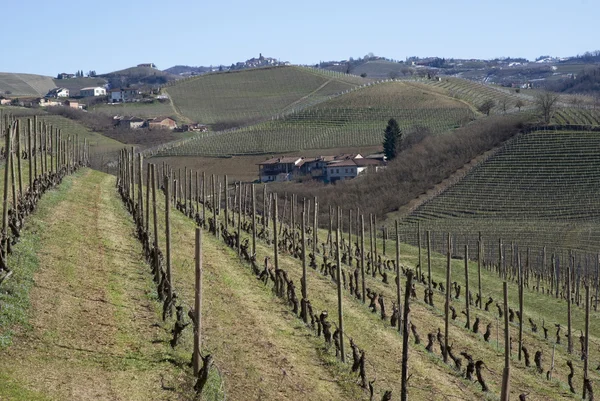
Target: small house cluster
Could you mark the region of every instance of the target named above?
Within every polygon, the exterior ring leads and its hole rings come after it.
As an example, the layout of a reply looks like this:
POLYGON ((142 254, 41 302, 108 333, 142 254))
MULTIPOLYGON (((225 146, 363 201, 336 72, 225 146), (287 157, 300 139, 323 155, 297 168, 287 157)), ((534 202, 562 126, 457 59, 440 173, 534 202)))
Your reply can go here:
POLYGON ((330 183, 335 183, 336 181, 352 179, 367 172, 376 172, 386 166, 385 156, 382 154, 375 154, 364 157, 360 154, 341 154, 334 156, 326 156, 310 157, 292 156, 272 158, 263 162, 258 164, 259 168, 259 172, 260 182, 280 182, 289 181, 305 177, 330 183))
POLYGON ((115 125, 128 128, 135 129, 147 127, 151 129, 161 128, 166 129, 174 130, 177 128, 177 124, 175 120, 169 117, 158 117, 151 119, 143 119, 138 117, 128 116, 114 116, 113 118, 115 125))

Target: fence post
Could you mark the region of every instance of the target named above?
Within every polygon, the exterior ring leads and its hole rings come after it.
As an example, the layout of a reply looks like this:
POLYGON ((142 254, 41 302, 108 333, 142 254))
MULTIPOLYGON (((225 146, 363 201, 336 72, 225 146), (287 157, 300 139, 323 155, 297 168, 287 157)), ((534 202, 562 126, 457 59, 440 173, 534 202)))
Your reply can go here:
POLYGON ((364 249, 365 251, 364 228, 364 216, 365 215, 361 214, 360 219, 360 224, 361 236, 360 234, 361 242, 361 267, 362 289, 362 299, 363 305, 366 301, 365 274, 365 254, 364 249))
POLYGON ((169 191, 170 181, 169 177, 165 177, 164 183, 165 189, 165 209, 166 231, 166 262, 167 288, 167 295, 169 302, 169 306, 168 313, 169 317, 172 313, 172 308, 173 290, 172 281, 171 264, 170 229, 170 214, 171 202, 170 195, 169 191))
POLYGON ((589 285, 586 281, 585 286, 585 338, 583 346, 584 350, 584 362, 583 385, 583 399, 586 399, 587 393, 588 372, 589 358, 589 324, 590 302, 590 290, 589 285))
POLYGON ((412 287, 413 273, 411 269, 407 273, 407 278, 405 294, 405 300, 403 314, 403 321, 402 325, 403 329, 402 362, 401 385, 401 401, 408 401, 408 390, 407 386, 408 376, 408 363, 409 341, 409 314, 410 310, 409 307, 411 287, 412 287))
MULTIPOLYGON (((397 300, 398 316, 399 318, 397 323, 398 325, 398 332, 402 335, 403 326, 401 318, 402 303, 401 296, 401 281, 400 252, 399 235, 398 222, 399 221, 395 220, 395 235, 396 269, 396 280, 397 300)), ((412 272, 410 272, 412 276, 412 272)))
POLYGON ((505 280, 503 283, 504 311, 504 347, 505 345, 504 356, 505 364, 503 372, 501 394, 500 401, 508 401, 510 396, 510 342, 509 323, 508 292, 507 287, 507 283, 505 280))
MULTIPOLYGON (((3 242, 2 246, 3 258, 7 257, 9 238, 7 230, 8 222, 8 197, 9 173, 9 169, 5 165, 4 178, 3 210, 2 225, 2 230, 3 242)), ((11 126, 9 125, 6 127, 5 140, 6 157, 7 163, 10 159, 11 149, 11 126)))
POLYGON ((337 272, 336 277, 337 284, 338 306, 339 332, 340 331, 339 335, 341 358, 342 362, 345 362, 344 341, 343 317, 342 288, 341 265, 340 231, 341 217, 341 211, 339 205, 337 208, 337 216, 336 239, 336 244, 337 248, 336 255, 337 272))
POLYGON ((201 352, 201 339, 202 317, 202 230, 200 227, 196 227, 195 234, 196 245, 195 260, 195 294, 194 315, 195 317, 194 338, 193 369, 194 377, 197 377, 200 369, 201 352))
MULTIPOLYGON (((302 271, 301 290, 302 294, 301 313, 304 323, 308 323, 308 314, 306 301, 308 300, 307 293, 307 282, 306 259, 306 249, 305 226, 305 214, 303 210, 301 213, 301 225, 302 233, 301 231, 302 251, 301 257, 302 261, 302 271)), ((254 185, 253 187, 254 191, 254 185)))
POLYGON ((470 329, 470 312, 469 293, 470 295, 469 288, 469 283, 468 260, 468 244, 465 244, 464 258, 465 264, 464 263, 465 269, 465 291, 466 304, 465 302, 466 308, 466 327, 470 329))
POLYGON ((451 238, 450 233, 448 233, 447 240, 448 244, 447 255, 447 260, 446 283, 446 292, 445 313, 444 350, 443 357, 444 363, 447 363, 448 357, 448 347, 449 325, 449 310, 450 302, 451 280, 451 238))

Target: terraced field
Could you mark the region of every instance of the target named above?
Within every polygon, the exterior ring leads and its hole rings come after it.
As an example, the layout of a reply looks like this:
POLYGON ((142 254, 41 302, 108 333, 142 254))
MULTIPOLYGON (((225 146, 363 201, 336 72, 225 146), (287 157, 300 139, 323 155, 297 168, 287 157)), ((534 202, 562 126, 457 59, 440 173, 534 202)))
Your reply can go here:
POLYGON ((598 249, 600 218, 600 134, 596 132, 571 132, 539 131, 520 136, 510 141, 495 155, 474 169, 455 185, 415 210, 403 223, 410 232, 418 221, 422 228, 432 230, 438 233, 451 232, 460 236, 467 235, 474 241, 479 231, 488 239, 488 249, 494 249, 500 237, 507 243, 513 241, 523 247, 530 247, 538 251, 545 245, 550 249, 565 250, 570 249, 596 253, 598 249))
POLYGON ((595 126, 600 125, 600 110, 579 108, 560 108, 555 114, 553 118, 553 122, 560 125, 590 125, 595 126))
POLYGON ((11 92, 7 95, 11 97, 26 96, 44 96, 48 91, 56 86, 51 77, 32 74, 2 73, 0 71, 0 94, 6 94, 6 91, 11 92))
POLYGON ((291 66, 287 67, 266 68, 225 73, 210 74, 175 82, 163 89, 170 95, 178 113, 192 120, 206 124, 224 123, 233 124, 243 124, 269 118, 275 115, 287 113, 327 100, 330 96, 355 87, 366 82, 362 78, 301 67, 291 66))
POLYGON ((160 151, 159 155, 208 155, 217 156, 237 154, 252 154, 272 152, 285 152, 309 149, 321 149, 341 147, 373 146, 381 144, 383 129, 390 118, 396 118, 400 126, 406 133, 418 127, 424 127, 437 134, 462 125, 474 118, 474 114, 466 103, 439 94, 399 82, 390 81, 361 88, 306 109, 266 122, 235 130, 220 132, 213 132, 185 141, 167 146, 160 151))

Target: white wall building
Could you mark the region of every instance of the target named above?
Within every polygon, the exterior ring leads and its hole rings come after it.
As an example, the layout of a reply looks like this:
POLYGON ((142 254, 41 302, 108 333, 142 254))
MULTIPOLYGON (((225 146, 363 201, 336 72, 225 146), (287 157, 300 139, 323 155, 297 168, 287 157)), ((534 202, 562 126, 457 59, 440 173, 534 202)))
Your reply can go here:
POLYGON ((87 88, 82 88, 80 91, 80 96, 85 97, 105 96, 106 94, 106 89, 102 87, 85 87, 87 88))

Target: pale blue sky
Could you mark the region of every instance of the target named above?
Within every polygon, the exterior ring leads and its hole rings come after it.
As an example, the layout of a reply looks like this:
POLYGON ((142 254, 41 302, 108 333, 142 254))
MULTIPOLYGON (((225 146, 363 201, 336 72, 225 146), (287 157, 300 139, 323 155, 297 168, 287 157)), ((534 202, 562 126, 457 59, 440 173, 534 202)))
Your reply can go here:
POLYGON ((600 0, 445 0, 411 1, 402 0, 356 1, 305 0, 296 2, 263 0, 226 1, 184 0, 106 0, 88 1, 4 0, 2 6, 1 30, 3 34, 0 61, 0 71, 55 75, 59 72, 67 72, 95 70, 104 73, 146 62, 154 62, 161 70, 177 64, 195 65, 226 65, 262 54, 294 63, 305 64, 326 60, 362 57, 368 53, 402 60, 409 56, 432 56, 465 58, 524 57, 532 59, 540 55, 569 56, 600 48, 597 30, 600 0))

